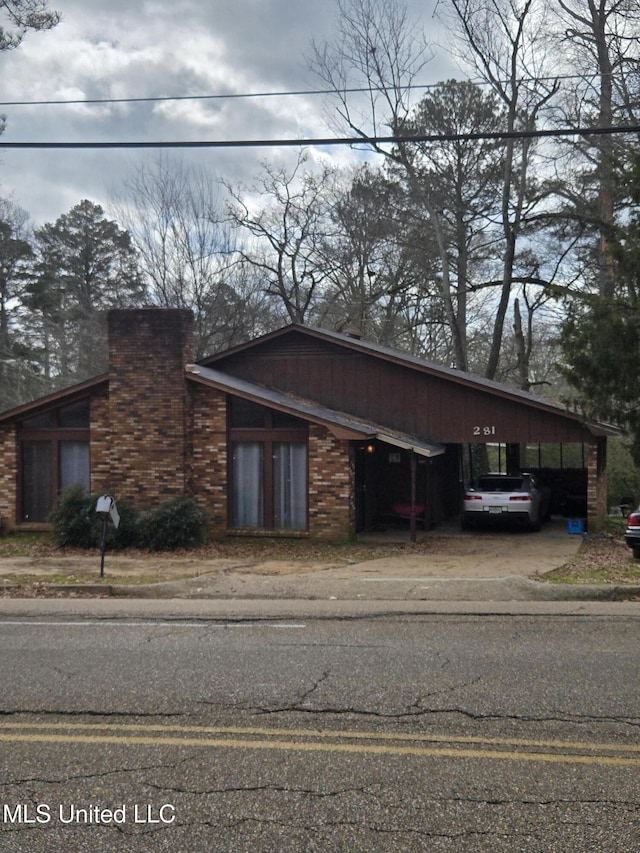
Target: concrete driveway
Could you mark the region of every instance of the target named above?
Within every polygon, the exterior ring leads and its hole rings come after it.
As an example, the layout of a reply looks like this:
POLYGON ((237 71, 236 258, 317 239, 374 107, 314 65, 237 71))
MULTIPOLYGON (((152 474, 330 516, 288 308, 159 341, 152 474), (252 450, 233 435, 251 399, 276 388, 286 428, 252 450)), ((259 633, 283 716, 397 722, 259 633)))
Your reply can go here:
MULTIPOLYGON (((443 528, 423 534, 421 541, 428 540, 433 546, 428 552, 417 555, 409 554, 373 560, 350 567, 349 572, 373 576, 389 576, 410 575, 433 578, 498 578, 506 576, 529 577, 536 573, 544 573, 563 565, 576 555, 582 541, 582 536, 567 533, 567 519, 552 519, 537 533, 515 530, 484 529, 464 533, 457 527, 443 528)), ((362 538, 369 542, 384 541, 384 533, 378 540, 375 533, 362 538)))

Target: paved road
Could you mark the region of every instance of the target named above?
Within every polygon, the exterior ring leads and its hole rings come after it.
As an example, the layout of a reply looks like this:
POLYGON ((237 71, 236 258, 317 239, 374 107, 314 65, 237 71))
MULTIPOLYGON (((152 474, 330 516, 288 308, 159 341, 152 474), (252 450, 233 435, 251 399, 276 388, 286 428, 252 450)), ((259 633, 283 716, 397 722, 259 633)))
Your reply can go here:
POLYGON ((113 618, 41 613, 31 619, 5 613, 0 620, 0 767, 2 818, 0 850, 5 851, 225 851, 446 851, 452 853, 513 853, 517 851, 635 851, 640 849, 640 765, 638 689, 640 617, 622 615, 473 615, 462 613, 259 620, 113 618))

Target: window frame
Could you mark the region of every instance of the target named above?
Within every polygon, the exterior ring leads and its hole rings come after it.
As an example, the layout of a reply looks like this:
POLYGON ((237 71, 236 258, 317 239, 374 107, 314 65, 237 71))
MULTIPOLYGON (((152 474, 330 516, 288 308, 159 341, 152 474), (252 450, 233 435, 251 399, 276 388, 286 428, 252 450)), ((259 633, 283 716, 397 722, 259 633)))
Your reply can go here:
POLYGON ((276 427, 275 422, 280 412, 262 405, 259 406, 264 412, 264 425, 260 427, 236 427, 232 425, 233 397, 230 397, 227 409, 228 484, 229 488, 228 518, 228 528, 232 530, 270 531, 291 534, 307 532, 309 528, 309 462, 308 443, 309 433, 308 424, 300 419, 300 426, 276 427), (306 495, 305 528, 280 528, 275 526, 275 490, 274 445, 290 443, 304 443, 306 454, 305 487, 306 495), (234 468, 234 450, 236 445, 243 443, 260 443, 263 447, 263 527, 245 528, 235 526, 233 515, 235 503, 236 488, 234 468))
MULTIPOLYGON (((59 426, 60 411, 72 406, 81 400, 76 400, 41 413, 41 415, 27 417, 17 425, 17 455, 16 518, 19 525, 37 524, 39 525, 49 523, 41 519, 33 521, 25 518, 25 502, 26 492, 24 482, 25 472, 23 444, 30 442, 47 442, 50 446, 50 471, 49 476, 50 484, 49 505, 52 510, 61 494, 61 445, 65 442, 87 443, 89 450, 89 484, 90 488, 91 468, 90 416, 89 414, 87 426, 59 426), (48 414, 50 421, 50 426, 44 424, 29 428, 29 421, 39 420, 48 414)), ((88 400, 88 410, 90 413, 90 400, 88 400)))

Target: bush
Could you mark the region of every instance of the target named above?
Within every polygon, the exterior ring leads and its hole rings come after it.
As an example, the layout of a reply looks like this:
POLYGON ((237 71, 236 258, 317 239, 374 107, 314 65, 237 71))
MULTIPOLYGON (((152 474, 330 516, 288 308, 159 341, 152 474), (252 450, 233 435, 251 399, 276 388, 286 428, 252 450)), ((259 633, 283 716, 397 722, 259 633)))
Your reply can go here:
MULTIPOLYGON (((103 526, 103 518, 95 512, 98 495, 87 495, 80 484, 76 484, 63 492, 52 512, 50 518, 57 543, 62 547, 99 548, 102 542, 103 526)), ((120 515, 120 523, 117 530, 109 522, 107 526, 107 546, 116 550, 136 545, 137 536, 137 514, 133 506, 124 501, 118 504, 118 511, 120 515)))
POLYGON ((67 546, 85 548, 95 547, 100 541, 102 526, 93 509, 95 502, 84 490, 80 484, 76 484, 62 493, 50 516, 55 537, 59 545, 63 547, 67 546))
POLYGON ((156 508, 145 512, 140 517, 138 527, 138 544, 142 547, 153 551, 187 549, 193 548, 203 543, 205 536, 205 522, 204 515, 193 500, 189 498, 179 497, 168 500, 156 508))

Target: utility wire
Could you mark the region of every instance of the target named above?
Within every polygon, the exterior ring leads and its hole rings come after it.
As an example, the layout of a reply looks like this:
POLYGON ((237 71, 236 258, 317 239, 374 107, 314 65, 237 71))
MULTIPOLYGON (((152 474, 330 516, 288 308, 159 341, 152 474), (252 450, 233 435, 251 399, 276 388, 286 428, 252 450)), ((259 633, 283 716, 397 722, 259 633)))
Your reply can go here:
MULTIPOLYGON (((313 90, 292 90, 246 93, 221 93, 205 95, 192 95, 104 98, 28 100, 0 101, 0 107, 31 106, 86 105, 97 105, 183 101, 230 100, 241 99, 327 95, 336 94, 336 89, 315 89, 313 90)), ((375 93, 384 90, 369 86, 367 87, 348 87, 340 90, 340 94, 375 93)), ((430 84, 412 84, 402 87, 406 91, 436 89, 443 83, 432 83, 430 84)), ((537 82, 579 79, 584 79, 584 75, 556 75, 558 76, 538 78, 537 82)), ((469 81, 481 86, 485 81, 469 81)))
POLYGON ((528 130, 491 133, 431 134, 410 135, 364 136, 287 139, 260 139, 180 141, 133 141, 43 142, 33 141, 5 142, 0 136, 0 149, 147 149, 250 148, 273 147, 302 147, 311 146, 322 147, 365 144, 371 146, 468 141, 500 141, 525 139, 598 136, 640 133, 640 125, 626 125, 601 128, 577 128, 528 130))

